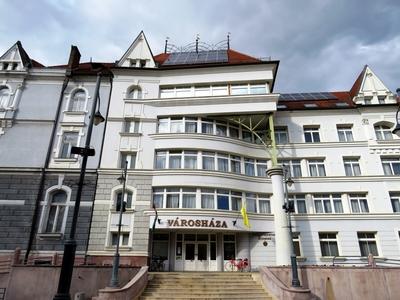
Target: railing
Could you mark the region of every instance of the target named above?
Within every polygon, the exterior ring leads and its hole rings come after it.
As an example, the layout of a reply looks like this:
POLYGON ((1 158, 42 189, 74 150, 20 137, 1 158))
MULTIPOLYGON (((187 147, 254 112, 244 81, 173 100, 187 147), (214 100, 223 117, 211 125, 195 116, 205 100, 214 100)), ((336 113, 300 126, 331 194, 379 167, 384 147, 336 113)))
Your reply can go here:
POLYGON ((374 257, 371 255, 367 256, 369 257, 361 256, 334 256, 332 259, 332 266, 345 265, 360 266, 364 266, 373 267, 380 266, 391 267, 389 266, 395 267, 399 266, 400 268, 400 259, 384 258, 374 257))

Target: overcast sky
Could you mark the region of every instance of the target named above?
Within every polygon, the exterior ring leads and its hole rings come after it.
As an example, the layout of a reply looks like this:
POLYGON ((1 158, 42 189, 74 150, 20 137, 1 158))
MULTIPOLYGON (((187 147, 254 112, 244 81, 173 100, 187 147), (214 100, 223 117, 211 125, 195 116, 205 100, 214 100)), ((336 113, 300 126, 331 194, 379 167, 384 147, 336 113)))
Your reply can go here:
POLYGON ((231 32, 231 48, 256 57, 270 57, 280 61, 275 92, 303 92, 348 90, 365 64, 369 65, 393 92, 400 84, 400 0, 302 0, 167 0, 39 0, 34 1, 20 0, 0 0, 2 15, 0 22, 0 53, 4 52, 19 39, 30 56, 46 65, 65 64, 67 60, 71 44, 79 46, 83 60, 112 62, 120 58, 140 31, 144 31, 154 54, 162 52, 166 36, 174 45, 181 46, 193 42, 198 33, 202 42, 216 43, 226 38, 227 33, 231 32))

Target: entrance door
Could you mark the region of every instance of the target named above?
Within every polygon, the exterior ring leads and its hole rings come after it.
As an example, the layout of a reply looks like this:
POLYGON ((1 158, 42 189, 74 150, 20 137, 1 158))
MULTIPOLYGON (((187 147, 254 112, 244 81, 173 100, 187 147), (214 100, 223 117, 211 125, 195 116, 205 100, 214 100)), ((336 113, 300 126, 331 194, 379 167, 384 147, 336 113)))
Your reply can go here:
POLYGON ((194 242, 187 242, 183 245, 185 245, 184 250, 184 270, 187 271, 195 271, 196 269, 196 243, 194 242))
POLYGON ((184 255, 185 259, 184 264, 184 271, 208 271, 209 267, 208 242, 185 242, 185 251, 184 255))

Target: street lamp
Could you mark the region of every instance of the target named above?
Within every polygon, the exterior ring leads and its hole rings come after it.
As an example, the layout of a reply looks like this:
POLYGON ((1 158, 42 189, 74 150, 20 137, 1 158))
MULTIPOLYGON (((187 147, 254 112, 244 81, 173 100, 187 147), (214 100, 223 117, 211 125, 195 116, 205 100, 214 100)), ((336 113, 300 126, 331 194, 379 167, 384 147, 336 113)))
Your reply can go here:
POLYGON ((284 190, 285 196, 285 203, 282 208, 284 209, 287 214, 288 224, 289 231, 291 240, 291 253, 290 258, 291 262, 292 280, 292 287, 300 287, 300 282, 298 277, 297 262, 293 241, 293 234, 291 220, 291 213, 295 211, 294 205, 294 201, 289 201, 288 194, 288 187, 292 186, 294 182, 291 178, 287 166, 283 165, 284 190))
POLYGON ((97 100, 100 100, 99 95, 99 91, 101 80, 101 73, 98 73, 96 83, 90 117, 89 120, 85 145, 84 147, 72 147, 71 154, 77 154, 83 156, 81 165, 80 174, 73 215, 69 237, 65 240, 64 247, 63 257, 57 292, 53 299, 56 300, 70 300, 71 298, 69 293, 71 282, 77 244, 76 245, 75 235, 80 205, 82 191, 84 183, 87 161, 89 156, 95 156, 95 150, 90 148, 90 144, 93 126, 99 124, 105 120, 98 110, 96 113, 97 100))
MULTIPOLYGON (((396 114, 396 125, 392 132, 394 134, 400 137, 400 122, 399 117, 400 105, 399 105, 396 114)), ((399 104, 400 97, 400 88, 397 88, 396 91, 396 96, 397 104, 399 104)))
POLYGON ((123 170, 123 175, 118 178, 118 180, 122 185, 123 183, 122 194, 120 200, 117 199, 116 208, 117 212, 119 209, 119 217, 117 237, 117 242, 116 249, 113 260, 112 277, 111 276, 110 286, 116 289, 119 285, 118 273, 120 257, 119 252, 120 237, 121 231, 122 216, 124 211, 125 211, 125 204, 126 204, 124 200, 125 196, 126 185, 127 173, 127 169, 128 161, 125 161, 124 172, 123 170))

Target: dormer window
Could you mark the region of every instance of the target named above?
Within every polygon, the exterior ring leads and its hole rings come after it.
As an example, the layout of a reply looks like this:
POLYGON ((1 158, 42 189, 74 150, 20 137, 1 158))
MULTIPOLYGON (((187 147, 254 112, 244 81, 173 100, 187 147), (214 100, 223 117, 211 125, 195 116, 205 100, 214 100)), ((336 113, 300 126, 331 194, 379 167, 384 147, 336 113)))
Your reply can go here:
POLYGON ((86 94, 82 89, 80 89, 73 93, 73 94, 70 100, 69 107, 69 111, 79 112, 84 111, 85 108, 86 94))
POLYGON ((146 60, 139 60, 139 62, 140 68, 144 68, 146 65, 146 60))
POLYGON ((372 97, 365 97, 364 100, 365 105, 371 105, 372 103, 372 97))
POLYGON ((5 108, 9 106, 10 92, 10 91, 7 87, 3 86, 4 87, 0 87, 0 108, 5 108))
POLYGON ((7 70, 9 66, 9 63, 7 62, 3 62, 3 70, 7 70))
POLYGON ((386 96, 378 96, 378 100, 379 104, 385 104, 385 102, 386 96))

